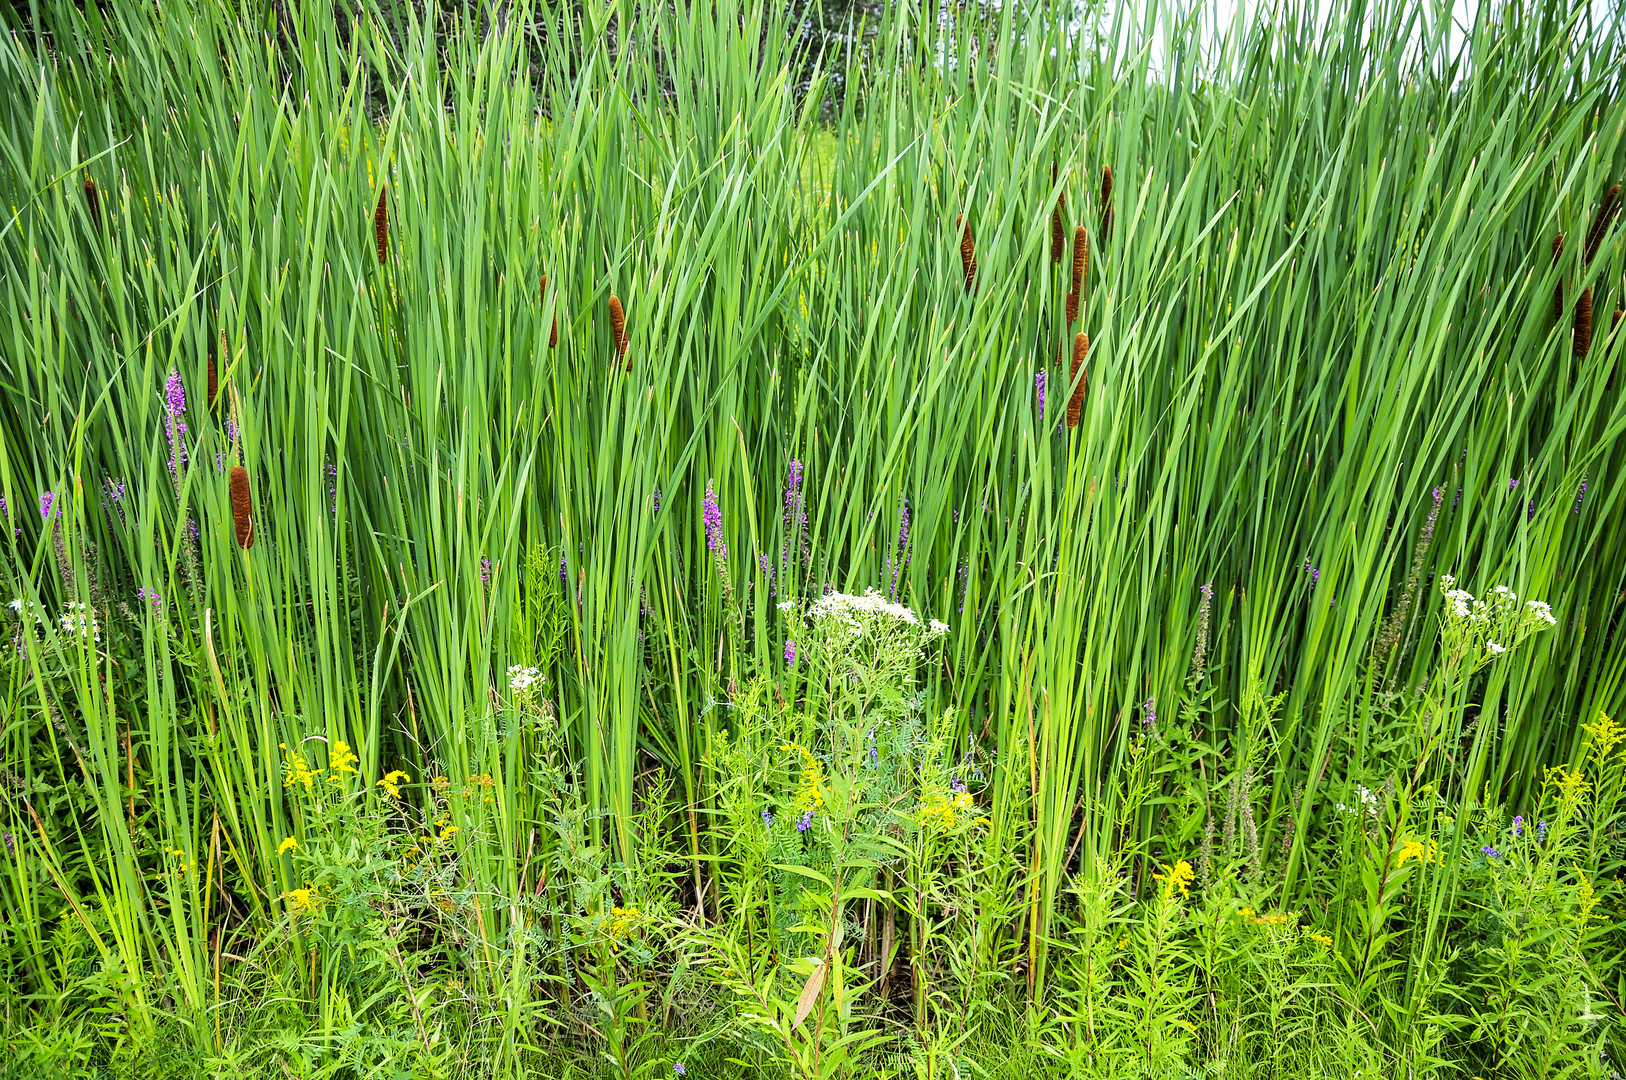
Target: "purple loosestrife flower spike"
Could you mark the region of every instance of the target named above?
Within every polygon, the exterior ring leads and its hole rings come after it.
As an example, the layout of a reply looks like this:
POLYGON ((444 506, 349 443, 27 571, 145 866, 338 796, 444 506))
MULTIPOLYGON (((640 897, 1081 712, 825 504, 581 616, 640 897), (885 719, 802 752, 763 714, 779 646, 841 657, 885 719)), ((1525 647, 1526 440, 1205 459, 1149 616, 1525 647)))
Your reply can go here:
POLYGON ((652 501, 652 512, 656 514, 660 514, 662 495, 660 488, 656 487, 653 492, 652 501))
POLYGON ((1035 374, 1035 384, 1037 396, 1039 422, 1042 424, 1044 418, 1046 398, 1047 371, 1041 370, 1035 374))
POLYGON ((703 498, 703 520, 708 548, 722 558, 726 558, 727 548, 723 538, 722 519, 714 488, 714 481, 708 481, 703 498))
POLYGON ((39 504, 41 516, 44 520, 49 521, 52 516, 54 504, 56 496, 53 492, 47 491, 40 496, 39 504))
POLYGON ((797 653, 796 643, 792 640, 787 640, 784 651, 784 656, 785 662, 789 665, 794 666, 796 661, 797 653))

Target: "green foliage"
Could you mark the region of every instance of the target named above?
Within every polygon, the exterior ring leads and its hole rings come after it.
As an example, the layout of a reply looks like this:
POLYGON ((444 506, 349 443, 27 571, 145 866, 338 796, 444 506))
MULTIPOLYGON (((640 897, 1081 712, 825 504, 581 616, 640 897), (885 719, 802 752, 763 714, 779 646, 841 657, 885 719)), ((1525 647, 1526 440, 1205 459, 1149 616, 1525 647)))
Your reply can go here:
POLYGON ((0 110, 0 577, 11 598, 0 676, 0 1029, 7 1075, 459 1076, 852 1075, 1609 1075, 1621 1055, 1625 753, 1617 725, 1626 675, 1619 293, 1625 256, 1609 190, 1626 169, 1621 12, 1486 2, 1465 28, 1408 3, 1275 4, 1215 28, 1206 8, 1146 5, 891 6, 831 37, 841 10, 709 4, 98 4, 45 0, 1 15, 0 110), (1076 226, 1090 253, 1075 293, 1065 242, 1076 226))

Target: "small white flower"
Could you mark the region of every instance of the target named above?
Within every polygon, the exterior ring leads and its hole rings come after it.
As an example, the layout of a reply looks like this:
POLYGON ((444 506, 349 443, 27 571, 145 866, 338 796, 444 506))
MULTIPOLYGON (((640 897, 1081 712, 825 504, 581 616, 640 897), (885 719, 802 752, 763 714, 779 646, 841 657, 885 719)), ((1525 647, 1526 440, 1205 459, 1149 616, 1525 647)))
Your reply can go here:
POLYGON ((10 608, 20 614, 23 609, 24 601, 20 598, 14 598, 8 605, 10 608))
POLYGON ((546 681, 546 677, 538 668, 517 665, 510 667, 508 672, 511 689, 516 693, 522 695, 528 693, 532 687, 546 681))
POLYGON ((1505 647, 1494 641, 1489 641, 1486 646, 1492 656, 1499 655, 1506 651, 1505 647))
POLYGON ((949 632, 949 628, 947 624, 938 620, 932 619, 929 625, 929 632, 934 635, 944 635, 949 632))
POLYGON ((796 600, 787 600, 776 605, 779 610, 785 612, 792 611, 798 606, 796 600))

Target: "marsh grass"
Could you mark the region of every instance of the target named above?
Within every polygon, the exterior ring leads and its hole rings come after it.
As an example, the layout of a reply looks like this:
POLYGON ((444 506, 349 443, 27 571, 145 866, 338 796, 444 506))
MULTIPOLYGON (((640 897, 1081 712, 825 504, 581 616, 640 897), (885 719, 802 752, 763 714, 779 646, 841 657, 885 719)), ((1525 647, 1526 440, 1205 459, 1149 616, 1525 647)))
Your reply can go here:
POLYGON ((1077 21, 1044 4, 926 16, 906 6, 810 62, 784 14, 753 5, 513 5, 502 16, 290 3, 263 17, 205 4, 79 6, 49 0, 7 19, 0 59, 0 294, 9 318, 0 357, 0 570, 11 593, 0 804, 5 1036, 17 1053, 141 1072, 172 1056, 205 1070, 330 1076, 569 1067, 631 1077, 671 1069, 673 1046, 806 1073, 889 1069, 945 1077, 978 1054, 1093 1073, 1303 1073, 1302 1035, 1343 1070, 1597 1075, 1620 1049, 1619 802, 1605 799, 1596 727, 1623 699, 1619 334, 1591 336, 1591 313, 1620 305, 1621 23, 1557 9, 1483 4, 1455 51, 1444 22, 1407 4, 1334 3, 1319 37, 1311 9, 1288 3, 1213 40, 1186 9, 1115 5, 1077 21), (909 790, 959 774, 978 813, 935 835, 913 817, 797 871, 754 825, 758 797, 791 798, 810 757, 827 784, 862 767, 852 731, 826 721, 832 694, 786 656, 809 604, 870 588, 949 630, 886 698, 911 725, 909 790), (1556 625, 1471 672, 1437 577, 1550 601, 1556 625), (1546 769, 1564 767, 1596 793, 1555 855, 1474 855, 1553 803, 1546 769), (772 958, 755 1005, 707 957, 772 958), (1066 421, 1032 400, 1038 372, 1071 380, 1066 421), (1071 207, 1076 267, 1062 270, 1055 223, 1071 207), (869 893, 816 903, 845 867, 869 893), (1090 371, 1062 363, 1087 333, 1090 371))

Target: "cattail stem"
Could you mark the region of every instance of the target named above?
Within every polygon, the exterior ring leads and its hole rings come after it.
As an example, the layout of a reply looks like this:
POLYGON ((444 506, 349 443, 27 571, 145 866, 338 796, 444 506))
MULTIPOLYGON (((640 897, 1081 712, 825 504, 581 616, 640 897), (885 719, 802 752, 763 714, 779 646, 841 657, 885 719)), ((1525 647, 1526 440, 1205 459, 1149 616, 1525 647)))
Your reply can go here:
POLYGON ((254 538, 254 526, 252 510, 252 500, 249 479, 246 469, 237 464, 230 471, 230 497, 236 542, 245 550, 251 548, 254 538))
POLYGON ((1069 428, 1076 428, 1080 421, 1083 407, 1087 374, 1086 362, 1089 345, 1088 335, 1081 332, 1075 335, 1072 351, 1071 370, 1071 379, 1074 385, 1067 409, 1066 423, 1069 428))
POLYGON ((1572 341, 1572 352, 1575 357, 1584 358, 1589 351, 1593 332, 1593 314, 1592 289, 1588 288, 1582 291, 1575 308, 1572 341))
MULTIPOLYGON (((612 294, 609 298, 608 305, 610 319, 615 348, 618 356, 625 356, 627 351, 626 321, 622 303, 616 295, 612 294)), ((627 367, 630 371, 630 359, 627 367)))
MULTIPOLYGON (((1561 277, 1555 285, 1553 305, 1555 320, 1562 319, 1564 312, 1563 289, 1561 277)), ((1565 234, 1560 233, 1552 240, 1552 265, 1556 267, 1560 261, 1565 240, 1565 234)))
POLYGON ((381 189, 375 210, 374 219, 375 237, 378 261, 381 266, 386 263, 389 247, 389 228, 386 195, 386 189, 381 189))

